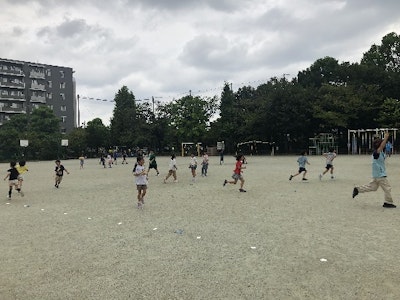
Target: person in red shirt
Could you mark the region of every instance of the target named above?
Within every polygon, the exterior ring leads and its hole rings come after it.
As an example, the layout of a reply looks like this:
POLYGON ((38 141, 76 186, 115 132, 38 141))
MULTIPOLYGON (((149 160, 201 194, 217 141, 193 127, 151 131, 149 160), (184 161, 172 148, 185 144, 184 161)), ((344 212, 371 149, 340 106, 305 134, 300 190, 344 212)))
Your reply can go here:
POLYGON ((246 167, 247 166, 243 166, 244 157, 242 154, 238 154, 236 158, 236 164, 235 168, 234 173, 232 176, 233 180, 232 181, 224 180, 223 185, 224 186, 228 183, 232 184, 236 184, 239 179, 240 181, 240 187, 239 191, 241 192, 245 192, 247 191, 243 189, 243 186, 245 181, 242 175, 242 169, 245 169, 246 167))

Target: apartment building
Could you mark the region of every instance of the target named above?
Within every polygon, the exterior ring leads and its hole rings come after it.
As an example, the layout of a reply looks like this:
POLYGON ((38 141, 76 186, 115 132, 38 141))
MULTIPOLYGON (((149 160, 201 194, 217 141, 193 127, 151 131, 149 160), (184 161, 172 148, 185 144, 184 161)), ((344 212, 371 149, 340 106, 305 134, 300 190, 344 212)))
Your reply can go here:
POLYGON ((0 58, 0 126, 14 115, 23 113, 28 114, 38 107, 45 105, 52 109, 55 115, 60 118, 60 127, 62 133, 68 133, 76 126, 76 99, 75 84, 72 68, 20 61, 0 58))

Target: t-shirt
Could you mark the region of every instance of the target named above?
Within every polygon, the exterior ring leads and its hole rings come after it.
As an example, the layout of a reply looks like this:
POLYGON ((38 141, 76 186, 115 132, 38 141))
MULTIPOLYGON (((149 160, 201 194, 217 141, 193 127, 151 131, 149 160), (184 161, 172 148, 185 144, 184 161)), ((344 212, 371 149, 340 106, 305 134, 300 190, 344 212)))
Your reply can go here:
POLYGON ((16 168, 20 175, 21 175, 27 172, 28 170, 28 169, 25 164, 24 166, 17 165, 16 168))
POLYGON ((10 173, 9 178, 9 180, 17 180, 18 178, 19 173, 18 172, 16 168, 12 168, 7 171, 10 173))
MULTIPOLYGON (((139 175, 135 176, 136 180, 136 185, 147 185, 148 181, 147 180, 147 175, 146 175, 142 174, 144 175, 139 175)), ((138 164, 135 169, 134 173, 135 175, 138 174, 142 173, 145 169, 145 167, 138 164)))
POLYGON ((235 167, 234 173, 237 174, 239 174, 240 175, 242 171, 241 172, 241 168, 243 163, 242 161, 237 161, 235 167))
POLYGON ((63 176, 63 173, 65 169, 63 165, 58 165, 60 166, 56 166, 55 171, 57 176, 63 176))
POLYGON ((176 167, 176 159, 171 159, 169 165, 169 170, 173 170, 174 172, 177 168, 176 167))
POLYGON ((300 156, 297 161, 299 165, 300 168, 305 168, 306 162, 307 164, 308 158, 305 156, 300 156))

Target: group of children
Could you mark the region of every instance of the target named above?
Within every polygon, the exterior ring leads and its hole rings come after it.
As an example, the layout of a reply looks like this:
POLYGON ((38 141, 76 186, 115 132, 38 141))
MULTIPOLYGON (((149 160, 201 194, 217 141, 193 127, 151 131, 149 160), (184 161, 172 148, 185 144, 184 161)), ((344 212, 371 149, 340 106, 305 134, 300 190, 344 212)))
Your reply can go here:
MULTIPOLYGON (((380 186, 384 192, 384 199, 383 208, 396 208, 391 193, 391 187, 388 181, 385 164, 386 156, 390 156, 392 150, 390 145, 389 152, 387 145, 389 137, 389 133, 386 131, 383 138, 378 137, 374 139, 373 143, 372 164, 372 180, 367 184, 353 187, 352 198, 355 198, 360 193, 376 191, 380 186)), ((334 179, 333 172, 334 168, 333 161, 336 157, 336 154, 333 148, 330 148, 328 152, 323 154, 326 159, 326 166, 324 172, 319 175, 319 179, 322 180, 323 175, 330 171, 331 179, 334 179)), ((306 176, 307 172, 306 168, 306 164, 310 164, 307 157, 307 153, 305 150, 297 160, 299 167, 298 171, 295 175, 290 175, 289 180, 291 180, 298 175, 303 174, 302 180, 307 180, 306 176)))
POLYGON ((18 193, 20 196, 24 196, 24 194, 22 190, 22 185, 24 178, 23 179, 23 174, 28 171, 28 169, 25 161, 21 161, 17 164, 15 161, 11 161, 13 162, 10 162, 10 169, 7 170, 7 173, 4 179, 5 182, 8 178, 8 187, 9 187, 7 199, 11 199, 12 194, 12 190, 15 189, 18 193))

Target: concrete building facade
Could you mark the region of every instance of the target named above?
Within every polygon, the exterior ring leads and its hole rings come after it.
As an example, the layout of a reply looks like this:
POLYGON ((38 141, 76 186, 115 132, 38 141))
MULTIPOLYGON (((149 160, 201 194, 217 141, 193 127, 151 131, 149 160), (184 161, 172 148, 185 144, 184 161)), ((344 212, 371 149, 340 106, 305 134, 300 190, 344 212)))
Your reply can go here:
POLYGON ((35 109, 44 105, 52 109, 55 115, 60 118, 60 127, 62 133, 69 133, 76 125, 76 94, 75 81, 73 77, 73 69, 68 67, 64 67, 6 59, 0 59, 0 126, 16 114, 29 114, 35 109))

